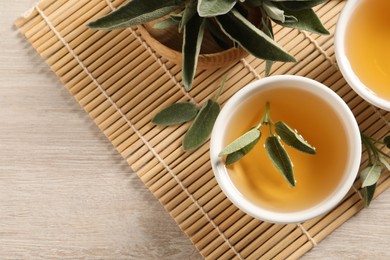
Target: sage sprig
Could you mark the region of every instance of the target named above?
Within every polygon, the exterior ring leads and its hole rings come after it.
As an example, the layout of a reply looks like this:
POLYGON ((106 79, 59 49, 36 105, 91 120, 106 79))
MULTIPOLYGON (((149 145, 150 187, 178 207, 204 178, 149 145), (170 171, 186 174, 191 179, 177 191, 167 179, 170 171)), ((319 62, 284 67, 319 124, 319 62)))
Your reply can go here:
POLYGON ((159 112, 152 118, 151 122, 157 125, 166 126, 178 125, 187 122, 194 120, 184 136, 182 144, 185 151, 192 151, 198 148, 207 141, 211 133, 216 120, 220 112, 220 106, 218 102, 218 99, 222 92, 226 78, 226 74, 214 98, 208 99, 203 105, 199 107, 190 102, 181 102, 175 103, 165 108, 159 112))
POLYGON ((383 142, 361 133, 362 143, 366 149, 368 156, 368 162, 366 167, 360 172, 360 176, 362 184, 362 190, 364 202, 366 207, 369 206, 373 198, 376 188, 377 181, 378 181, 385 167, 390 172, 390 165, 388 161, 387 161, 390 157, 390 155, 382 151, 376 144, 380 144, 384 145, 388 148, 390 148, 390 135, 384 138, 383 142))
POLYGON ((219 157, 226 156, 225 164, 229 165, 239 160, 255 147, 262 135, 261 131, 262 127, 268 125, 270 134, 265 141, 265 148, 273 164, 288 182, 291 186, 295 186, 296 182, 293 170, 293 164, 290 157, 287 152, 282 143, 281 140, 286 144, 302 152, 310 154, 316 154, 315 148, 308 143, 305 139, 283 121, 273 122, 270 116, 270 105, 267 101, 265 110, 260 121, 257 126, 252 128, 241 136, 228 145, 220 152, 219 157))

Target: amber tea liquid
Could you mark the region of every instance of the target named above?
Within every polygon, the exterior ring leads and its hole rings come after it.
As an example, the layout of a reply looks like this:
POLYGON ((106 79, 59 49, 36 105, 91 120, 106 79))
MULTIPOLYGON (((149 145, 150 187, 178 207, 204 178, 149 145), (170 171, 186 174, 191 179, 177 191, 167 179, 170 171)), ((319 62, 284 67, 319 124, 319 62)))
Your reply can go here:
POLYGON ((285 145, 294 165, 294 172, 297 182, 295 187, 291 187, 271 162, 264 147, 264 142, 269 133, 268 126, 262 126, 262 136, 255 148, 239 161, 227 167, 231 179, 241 194, 262 207, 279 212, 297 211, 311 207, 328 197, 339 185, 347 160, 347 149, 346 132, 343 128, 340 120, 328 105, 319 98, 312 94, 301 90, 286 88, 279 88, 263 92, 252 97, 233 114, 225 140, 225 144, 229 143, 252 127, 257 125, 264 111, 266 101, 270 102, 270 115, 274 122, 281 120, 288 124, 291 128, 296 128, 317 150, 317 155, 310 155, 295 150, 285 145))
POLYGON ((362 0, 352 16, 347 28, 346 39, 346 54, 353 70, 363 84, 373 91, 376 95, 385 99, 390 100, 390 21, 389 17, 390 11, 390 0, 362 0))

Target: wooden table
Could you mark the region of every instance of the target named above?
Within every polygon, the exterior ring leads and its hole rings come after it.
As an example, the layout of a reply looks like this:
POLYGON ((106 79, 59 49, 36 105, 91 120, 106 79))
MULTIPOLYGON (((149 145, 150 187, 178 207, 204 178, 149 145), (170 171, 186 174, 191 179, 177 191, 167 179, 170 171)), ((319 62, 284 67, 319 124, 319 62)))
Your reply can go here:
MULTIPOLYGON (((13 25, 15 19, 34 4, 34 0, 10 1, 1 0, 0 8, 0 147, 0 259, 75 259, 79 258, 100 259, 201 259, 199 254, 188 239, 121 158, 99 130, 74 100, 29 44, 19 34, 13 25)), ((390 191, 387 191, 371 204, 371 208, 362 211, 305 255, 305 259, 362 258, 390 259, 390 191)))

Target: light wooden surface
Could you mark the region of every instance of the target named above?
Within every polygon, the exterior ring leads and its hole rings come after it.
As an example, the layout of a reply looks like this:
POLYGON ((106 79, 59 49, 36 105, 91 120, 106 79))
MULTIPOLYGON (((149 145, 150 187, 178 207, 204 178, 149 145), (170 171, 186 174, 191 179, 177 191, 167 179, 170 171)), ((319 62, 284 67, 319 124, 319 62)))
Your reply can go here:
MULTIPOLYGON (((15 19, 34 4, 33 0, 10 1, 0 0, 0 189, 0 259, 85 259, 200 259, 199 255, 188 239, 116 152, 95 125, 73 99, 28 43, 18 34, 13 25, 15 19)), ((374 201, 370 209, 362 211, 305 255, 303 259, 390 259, 390 190, 374 201)))

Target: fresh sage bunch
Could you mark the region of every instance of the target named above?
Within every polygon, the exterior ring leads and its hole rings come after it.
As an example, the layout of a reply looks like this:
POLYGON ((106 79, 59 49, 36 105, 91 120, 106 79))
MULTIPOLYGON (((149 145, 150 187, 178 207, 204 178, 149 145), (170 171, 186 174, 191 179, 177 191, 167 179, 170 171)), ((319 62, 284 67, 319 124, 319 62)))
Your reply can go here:
POLYGON ((310 154, 316 154, 315 148, 308 143, 305 139, 285 123, 282 120, 275 123, 271 120, 270 113, 270 106, 267 101, 265 110, 260 121, 257 126, 251 129, 228 145, 220 152, 219 157, 226 156, 225 164, 229 165, 239 160, 255 147, 262 135, 261 130, 263 126, 268 126, 270 134, 265 141, 265 148, 273 164, 288 182, 291 186, 295 186, 296 182, 293 171, 293 165, 291 160, 281 141, 281 140, 286 144, 302 152, 310 154))
POLYGON ((88 27, 92 29, 107 30, 121 29, 142 24, 158 19, 164 19, 154 26, 159 29, 165 29, 171 27, 176 28, 178 32, 182 33, 182 56, 183 60, 182 81, 187 90, 191 90, 204 37, 210 34, 212 39, 223 49, 239 46, 254 56, 267 61, 267 72, 268 74, 274 61, 291 62, 296 60, 273 39, 272 24, 276 23, 282 26, 325 35, 329 34, 312 8, 329 0, 133 0, 128 1, 119 8, 107 15, 89 23, 88 27), (249 13, 255 13, 252 18, 249 13))
POLYGON ((202 145, 209 138, 216 120, 220 112, 220 106, 218 102, 219 95, 220 96, 226 80, 226 75, 214 98, 210 98, 200 107, 190 102, 181 102, 175 103, 158 112, 152 119, 152 123, 162 126, 169 126, 181 124, 193 120, 192 124, 186 133, 183 140, 183 147, 185 151, 193 151, 202 145))
POLYGON ((376 144, 380 144, 384 145, 388 148, 390 148, 390 135, 384 138, 383 142, 361 133, 362 143, 366 149, 368 156, 368 162, 366 167, 360 172, 360 177, 362 182, 363 194, 363 199, 367 208, 370 204, 374 195, 376 187, 376 184, 379 179, 384 167, 390 172, 390 165, 388 161, 387 161, 390 157, 390 156, 377 147, 376 144))

